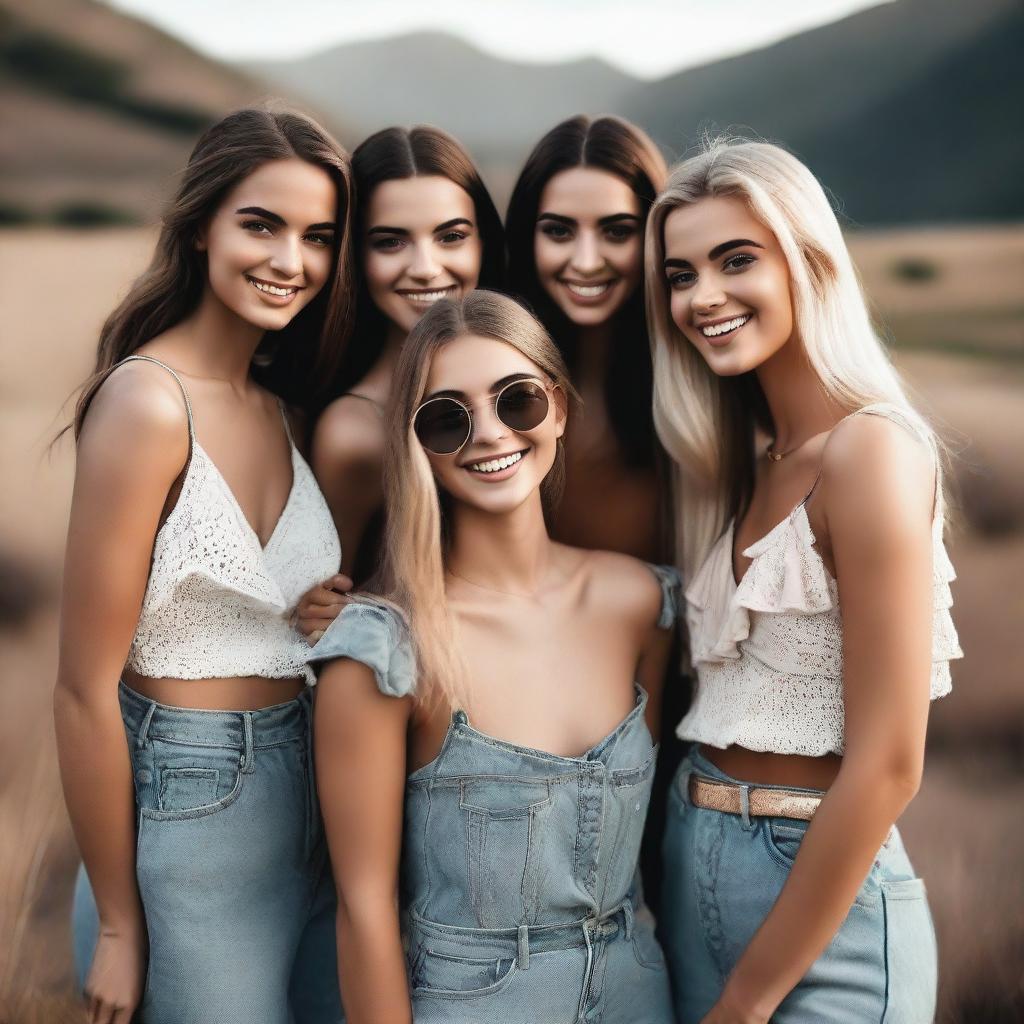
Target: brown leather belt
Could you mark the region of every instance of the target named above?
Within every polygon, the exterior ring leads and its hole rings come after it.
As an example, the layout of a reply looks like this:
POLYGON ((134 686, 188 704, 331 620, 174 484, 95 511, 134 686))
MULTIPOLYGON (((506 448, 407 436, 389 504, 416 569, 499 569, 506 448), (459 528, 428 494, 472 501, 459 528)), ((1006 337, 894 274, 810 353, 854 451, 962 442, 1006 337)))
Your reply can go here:
POLYGON ((743 814, 742 799, 742 790, 746 788, 748 795, 748 814, 752 817, 782 817, 810 821, 821 800, 820 796, 792 790, 745 786, 709 780, 691 774, 689 782, 690 801, 694 806, 737 815, 743 814))

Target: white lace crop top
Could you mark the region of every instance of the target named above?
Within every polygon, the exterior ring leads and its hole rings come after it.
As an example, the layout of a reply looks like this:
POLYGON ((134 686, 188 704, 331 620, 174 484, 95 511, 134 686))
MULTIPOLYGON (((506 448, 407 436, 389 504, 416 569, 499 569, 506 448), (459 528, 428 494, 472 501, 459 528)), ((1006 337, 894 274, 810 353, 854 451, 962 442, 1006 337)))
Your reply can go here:
POLYGON ((285 417, 285 426, 291 449, 293 484, 281 516, 264 548, 220 472, 195 437, 191 406, 182 381, 170 367, 148 356, 130 356, 161 366, 174 377, 182 391, 188 416, 190 455, 177 503, 156 535, 148 581, 126 666, 147 677, 191 679, 249 676, 315 679, 307 663, 308 643, 290 624, 290 614, 305 591, 338 571, 341 557, 339 540, 330 512, 310 469, 295 446, 285 417))
MULTIPOLYGON (((751 750, 817 756, 844 751, 842 627, 838 588, 819 555, 806 510, 806 498, 784 520, 742 554, 752 560, 737 586, 733 570, 734 523, 719 539, 685 593, 692 659, 698 680, 694 703, 676 730, 681 738, 723 748, 735 743, 751 750)), ((943 542, 942 504, 937 503, 933 527, 933 573, 934 617, 931 686, 933 700, 951 690, 950 659, 963 657, 950 613, 952 598, 949 583, 956 577, 943 542)), ((891 415, 876 406, 860 412, 891 415)))

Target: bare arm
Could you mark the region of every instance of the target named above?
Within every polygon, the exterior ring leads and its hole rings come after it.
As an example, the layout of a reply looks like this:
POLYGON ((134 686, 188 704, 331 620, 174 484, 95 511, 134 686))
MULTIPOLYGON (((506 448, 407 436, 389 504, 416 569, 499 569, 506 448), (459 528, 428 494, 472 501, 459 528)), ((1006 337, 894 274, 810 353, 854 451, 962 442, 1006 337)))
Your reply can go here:
POLYGON ((935 470, 929 452, 901 427, 875 416, 860 416, 839 427, 826 447, 821 492, 842 605, 844 656, 845 753, 838 777, 816 811, 780 896, 733 971, 720 1000, 704 1022, 766 1022, 787 993, 796 985, 838 931, 887 833, 917 790, 921 777, 929 699, 933 605, 931 527, 935 470))
POLYGON ((62 780, 70 818, 96 897, 102 934, 86 989, 92 993, 94 1020, 127 1020, 141 992, 140 963, 132 960, 144 951, 145 931, 135 876, 135 811, 131 768, 116 689, 136 625, 148 575, 154 537, 170 489, 188 457, 187 419, 179 390, 162 370, 132 364, 117 371, 100 389, 87 416, 79 443, 64 574, 58 675, 54 698, 55 721, 62 780), (127 1009, 127 1016, 108 1016, 112 1005, 127 1009))
POLYGON ((312 447, 312 467, 332 513, 342 546, 342 572, 351 575, 362 540, 374 514, 383 504, 382 466, 384 433, 379 415, 368 403, 343 396, 325 410, 315 428, 312 447))
POLYGON ((411 1024, 412 1016, 399 922, 398 883, 406 773, 406 739, 412 700, 382 695, 369 667, 344 657, 325 666, 317 688, 315 712, 315 753, 318 788, 338 897, 337 933, 339 976, 348 1024, 411 1024))

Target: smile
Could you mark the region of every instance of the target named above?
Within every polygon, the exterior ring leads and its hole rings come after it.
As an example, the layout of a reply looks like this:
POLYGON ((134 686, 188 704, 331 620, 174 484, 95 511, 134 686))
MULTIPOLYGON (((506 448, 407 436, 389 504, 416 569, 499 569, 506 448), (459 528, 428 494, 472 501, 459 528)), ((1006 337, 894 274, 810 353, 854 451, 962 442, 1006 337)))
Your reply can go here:
POLYGON ((612 280, 591 284, 583 284, 562 279, 562 282, 572 294, 581 298, 596 298, 603 295, 608 292, 616 282, 612 280))
POLYGON ((485 461, 467 464, 466 468, 473 472, 487 475, 497 473, 512 467, 521 461, 527 450, 522 450, 508 455, 485 461))
POLYGON ((719 323, 704 326, 700 328, 702 334, 707 338, 717 338, 735 331, 742 327, 751 319, 751 315, 747 314, 719 323))
POLYGON ((298 286, 281 286, 272 284, 250 276, 246 275, 247 280, 258 290, 262 293, 279 297, 289 297, 297 293, 299 289, 298 286))
POLYGON ((398 294, 411 301, 418 304, 429 305, 437 302, 443 299, 454 297, 457 291, 457 287, 453 285, 442 289, 426 290, 399 290, 398 294))

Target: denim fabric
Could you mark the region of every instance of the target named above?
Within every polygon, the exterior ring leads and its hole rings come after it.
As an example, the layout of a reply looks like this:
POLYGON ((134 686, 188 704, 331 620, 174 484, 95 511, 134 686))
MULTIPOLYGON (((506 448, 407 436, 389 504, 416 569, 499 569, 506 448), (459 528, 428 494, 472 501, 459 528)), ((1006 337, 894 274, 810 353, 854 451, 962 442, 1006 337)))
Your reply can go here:
MULTIPOLYGON (((698 746, 681 765, 670 793, 665 843, 665 880, 659 925, 671 971, 676 1010, 681 1024, 698 1023, 719 996, 725 980, 777 898, 785 882, 809 822, 780 818, 749 818, 692 806, 687 792, 690 774, 735 782, 703 757, 698 746)), ((830 944, 772 1016, 773 1024, 928 1024, 934 1018, 937 976, 936 940, 923 884, 915 875, 895 827, 879 853, 845 920, 830 944)))
MULTIPOLYGON (((149 964, 140 1016, 141 1024, 334 1024, 343 1020, 337 981, 334 923, 335 900, 313 778, 310 739, 311 698, 306 694, 284 704, 252 712, 199 711, 159 705, 121 685, 120 699, 133 765, 138 815, 137 874, 149 938, 149 964)), ((97 930, 95 903, 83 870, 76 885, 73 934, 80 983, 91 961, 97 930)))
POLYGON ((417 1024, 538 1024, 568 1024, 579 1021, 625 1024, 670 1024, 674 1021, 665 962, 653 932, 653 921, 633 887, 656 754, 643 715, 647 697, 638 687, 636 706, 614 732, 580 758, 562 757, 500 741, 474 730, 462 711, 455 713, 438 757, 408 777, 403 862, 404 905, 414 1016, 417 1024))

